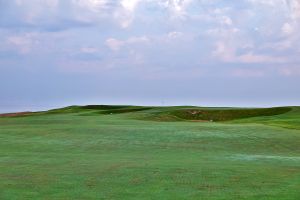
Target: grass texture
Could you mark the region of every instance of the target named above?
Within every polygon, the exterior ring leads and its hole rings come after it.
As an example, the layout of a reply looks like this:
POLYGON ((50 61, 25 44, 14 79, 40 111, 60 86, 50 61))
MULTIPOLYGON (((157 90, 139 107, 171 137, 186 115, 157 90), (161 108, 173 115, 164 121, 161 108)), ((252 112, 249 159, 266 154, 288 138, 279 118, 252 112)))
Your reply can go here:
POLYGON ((300 107, 291 107, 256 109, 244 108, 211 108, 184 106, 180 107, 102 106, 91 105, 89 106, 75 106, 43 112, 31 113, 24 115, 0 116, 0 200, 39 199, 59 200, 110 199, 156 200, 209 199, 215 200, 240 199, 264 199, 295 200, 300 199, 300 107))

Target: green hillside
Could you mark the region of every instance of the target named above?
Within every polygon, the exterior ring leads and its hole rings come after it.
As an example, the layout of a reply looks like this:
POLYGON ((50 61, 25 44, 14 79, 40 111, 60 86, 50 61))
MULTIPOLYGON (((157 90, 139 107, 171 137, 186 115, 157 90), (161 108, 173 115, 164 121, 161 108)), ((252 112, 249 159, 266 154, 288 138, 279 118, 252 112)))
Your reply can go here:
POLYGON ((8 200, 15 199, 81 199, 167 199, 174 200, 189 199, 239 199, 279 199, 296 200, 300 198, 300 107, 259 108, 213 108, 186 106, 170 107, 161 107, 91 105, 87 106, 74 106, 42 112, 1 115, 0 121, 0 199, 8 200))

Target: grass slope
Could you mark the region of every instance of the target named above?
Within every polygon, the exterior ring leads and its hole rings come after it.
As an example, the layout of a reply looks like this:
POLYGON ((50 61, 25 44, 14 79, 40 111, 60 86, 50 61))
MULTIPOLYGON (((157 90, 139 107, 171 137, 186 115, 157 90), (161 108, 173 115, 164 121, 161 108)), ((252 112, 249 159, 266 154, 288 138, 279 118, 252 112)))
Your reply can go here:
POLYGON ((170 115, 172 115, 180 119, 185 120, 193 120, 214 121, 227 121, 236 119, 240 119, 253 117, 270 116, 278 115, 286 113, 292 110, 292 108, 288 107, 278 107, 276 108, 259 108, 253 109, 231 108, 215 109, 217 108, 212 109, 204 108, 187 108, 175 110, 167 113, 170 115))
POLYGON ((13 115, 0 117, 0 199, 123 199, 251 199, 281 199, 291 200, 300 198, 300 107, 261 109, 206 108, 196 107, 154 107, 120 106, 92 106, 75 106, 43 112, 32 113, 21 116, 13 115), (219 122, 206 122, 212 119, 219 122))

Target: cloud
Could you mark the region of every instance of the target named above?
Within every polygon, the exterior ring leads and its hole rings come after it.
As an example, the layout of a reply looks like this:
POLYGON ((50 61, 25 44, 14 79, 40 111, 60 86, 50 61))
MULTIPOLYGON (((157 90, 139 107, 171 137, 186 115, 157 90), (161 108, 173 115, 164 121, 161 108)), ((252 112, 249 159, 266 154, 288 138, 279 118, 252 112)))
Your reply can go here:
POLYGON ((63 1, 53 0, 18 0, 14 1, 9 1, 3 2, 0 8, 0 27, 10 29, 23 29, 23 28, 35 30, 48 31, 59 31, 67 29, 94 25, 97 24, 107 17, 108 11, 111 5, 108 1, 100 0, 67 0, 63 1))
POLYGON ((173 32, 169 32, 168 34, 168 38, 173 39, 175 39, 180 37, 184 34, 182 32, 174 31, 173 32))
MULTIPOLYGON (((58 5, 59 0, 41 0, 43 1, 37 0, 32 0, 28 3, 38 4, 42 4, 41 3, 45 5, 46 7, 51 8, 57 7, 58 5)), ((15 4, 18 6, 25 6, 28 2, 28 0, 15 0, 15 4)))
POLYGON ((108 5, 109 1, 107 0, 74 0, 71 2, 77 6, 83 8, 83 9, 87 9, 94 12, 100 12, 98 11, 106 8, 108 7, 108 5))
POLYGON ((287 61, 287 59, 283 57, 274 56, 266 55, 256 54, 253 52, 247 52, 243 54, 237 54, 238 49, 235 47, 228 44, 221 42, 216 43, 216 48, 213 52, 213 56, 214 56, 218 58, 225 62, 234 63, 283 63, 287 61))
POLYGON ((294 31, 294 27, 289 23, 285 23, 282 27, 282 31, 284 35, 289 35, 293 33, 294 31))
POLYGON ((33 47, 33 46, 38 44, 38 42, 35 38, 36 34, 34 33, 28 33, 21 36, 11 36, 6 39, 7 44, 13 48, 15 48, 18 52, 22 54, 26 54, 30 53, 30 52, 33 47))
POLYGON ((168 0, 166 1, 162 1, 161 4, 162 5, 167 8, 168 8, 171 13, 173 16, 174 17, 184 17, 187 13, 186 14, 186 10, 193 2, 193 0, 168 0))
POLYGON ((91 54, 99 52, 99 49, 98 49, 94 47, 82 47, 81 50, 82 54, 83 53, 91 54))
POLYGON ((236 69, 231 72, 232 76, 242 78, 256 77, 257 78, 263 77, 265 76, 265 72, 263 70, 255 69, 236 69))
POLYGON ((222 16, 220 19, 220 23, 224 25, 230 26, 233 25, 232 19, 230 17, 226 16, 222 16))
POLYGON ((119 23, 121 27, 125 29, 129 27, 134 19, 135 15, 135 11, 137 7, 141 1, 139 0, 121 0, 120 3, 120 7, 116 7, 116 8, 113 15, 114 19, 119 23))
POLYGON ((56 0, 16 0, 14 1, 2 1, 0 9, 0 22, 1 30, 6 30, 0 36, 7 39, 3 48, 23 54, 41 54, 46 51, 55 54, 59 59, 64 55, 70 59, 81 59, 86 60, 90 58, 107 60, 112 59, 117 59, 130 65, 130 56, 146 66, 161 65, 168 67, 178 67, 190 62, 191 67, 204 63, 222 63, 255 64, 259 63, 280 64, 288 62, 292 57, 297 62, 297 54, 300 50, 299 21, 299 0, 293 0, 245 0, 232 2, 184 0, 71 0, 60 1, 56 0), (65 33, 64 40, 54 35, 58 33, 65 33), (112 51, 106 51, 108 47, 112 51))
POLYGON ((136 7, 140 1, 141 0, 122 0, 121 3, 122 7, 127 10, 131 12, 135 12, 134 11, 136 7))
POLYGON ((300 2, 297 0, 287 0, 288 6, 289 4, 290 12, 290 16, 292 20, 298 20, 300 17, 300 2))
POLYGON ((290 1, 288 0, 248 0, 248 2, 258 5, 263 5, 270 6, 274 7, 282 5, 285 5, 287 1, 290 1))
POLYGON ((300 65, 296 65, 298 66, 288 66, 279 68, 279 74, 284 76, 291 77, 296 76, 300 76, 300 65))
POLYGON ((111 50, 116 51, 120 50, 120 49, 125 43, 124 41, 118 40, 114 38, 110 38, 108 39, 107 39, 105 43, 111 50))
POLYGON ((277 57, 273 56, 265 55, 254 54, 253 52, 248 52, 248 53, 241 55, 238 56, 233 59, 233 61, 235 61, 245 63, 283 63, 287 61, 285 58, 281 57, 277 57))
POLYGON ((119 51, 123 46, 127 45, 131 45, 141 43, 139 44, 144 43, 144 44, 149 42, 149 38, 145 36, 140 36, 142 37, 131 37, 126 40, 120 40, 113 38, 108 38, 105 42, 106 46, 108 46, 111 50, 115 51, 119 51))
MULTIPOLYGON (((185 90, 195 89, 195 85, 201 86, 198 91, 209 90, 208 94, 217 93, 224 94, 237 89, 244 90, 255 85, 259 88, 266 82, 270 83, 270 87, 266 86, 266 90, 270 91, 285 84, 286 91, 299 91, 300 41, 300 0, 239 0, 231 1, 209 0, 9 0, 0 0, 0 80, 18 77, 25 77, 24 72, 30 71, 29 79, 41 79, 51 85, 61 79, 63 83, 78 83, 78 77, 82 77, 82 82, 91 81, 91 88, 101 94, 99 85, 104 85, 109 92, 113 84, 118 88, 122 87, 123 94, 128 93, 127 84, 107 83, 102 78, 127 79, 134 87, 143 87, 133 80, 140 80, 142 84, 146 78, 151 79, 148 85, 152 85, 154 78, 160 90, 162 84, 168 91, 176 90, 176 96, 186 96, 185 90), (85 79, 81 72, 87 73, 85 79), (253 78, 259 82, 248 81, 253 78), (6 76, 11 71, 11 77, 6 76), (207 89, 207 83, 211 86, 207 89)), ((26 81, 22 81, 21 85, 27 85, 26 81)), ((3 93, 0 99, 7 98, 3 93)), ((152 88, 155 94, 158 88, 152 88)), ((60 86, 54 90, 61 90, 60 86)), ((16 93, 23 92, 16 89, 16 93)), ((20 86, 20 81, 15 83, 20 86)), ((71 90, 75 86, 71 84, 71 90)))

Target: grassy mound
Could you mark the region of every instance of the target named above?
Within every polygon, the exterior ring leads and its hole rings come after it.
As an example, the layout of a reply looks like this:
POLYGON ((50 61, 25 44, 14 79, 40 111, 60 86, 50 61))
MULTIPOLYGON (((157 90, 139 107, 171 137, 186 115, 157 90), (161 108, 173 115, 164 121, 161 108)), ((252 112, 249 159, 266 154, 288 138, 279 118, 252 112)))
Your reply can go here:
MULTIPOLYGON (((29 113, 25 115, 19 115, 22 116, 38 115, 59 114, 78 114, 83 116, 107 114, 118 114, 139 112, 139 116, 143 116, 140 118, 137 116, 138 119, 157 121, 217 121, 224 121, 237 120, 256 117, 275 116, 289 112, 294 108, 290 107, 262 108, 255 108, 251 109, 243 108, 215 108, 193 107, 150 107, 138 106, 116 105, 88 105, 86 106, 71 106, 63 108, 55 109, 44 112, 29 113)), ((132 117, 136 117, 133 114, 132 117)))
POLYGON ((118 109, 114 109, 102 111, 101 114, 117 114, 128 113, 142 111, 148 110, 153 108, 149 107, 125 107, 127 108, 118 109))
POLYGON ((278 107, 276 108, 267 108, 245 109, 223 109, 219 110, 213 109, 190 109, 173 111, 171 114, 181 119, 188 120, 196 120, 217 121, 228 121, 230 120, 246 118, 262 116, 272 116, 286 113, 292 110, 288 107, 278 107))
POLYGON ((159 113, 155 113, 146 119, 158 121, 169 121, 180 121, 184 120, 193 121, 227 121, 239 119, 249 118, 256 117, 273 116, 283 114, 288 112, 293 109, 289 107, 265 108, 244 109, 238 108, 201 108, 193 107, 195 108, 177 109, 168 111, 163 111, 159 113))
POLYGON ((43 114, 54 114, 73 113, 83 113, 93 111, 97 111, 98 115, 99 114, 103 112, 112 112, 112 110, 117 110, 122 109, 129 108, 132 106, 116 105, 87 105, 85 106, 70 106, 62 108, 50 110, 42 113, 43 114))
POLYGON ((78 114, 81 116, 99 115, 102 114, 118 114, 135 112, 147 110, 152 109, 152 107, 133 106, 121 105, 89 105, 85 106, 71 106, 63 108, 50 110, 46 112, 42 112, 41 114, 62 114, 73 113, 78 114))
POLYGON ((98 110, 109 110, 120 109, 130 107, 132 106, 116 105, 88 105, 86 106, 80 106, 81 109, 85 109, 98 110))

